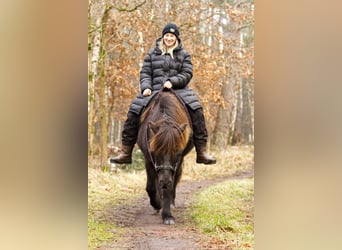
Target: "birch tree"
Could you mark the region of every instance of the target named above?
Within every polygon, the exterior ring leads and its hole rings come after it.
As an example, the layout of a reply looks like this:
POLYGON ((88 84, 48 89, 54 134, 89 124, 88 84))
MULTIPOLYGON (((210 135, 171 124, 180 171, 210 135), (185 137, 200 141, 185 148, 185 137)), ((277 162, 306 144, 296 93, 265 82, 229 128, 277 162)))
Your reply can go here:
MULTIPOLYGON (((98 106, 101 106, 102 115, 101 118, 104 118, 103 114, 103 110, 105 107, 105 101, 101 98, 104 96, 103 89, 103 78, 101 78, 101 72, 103 72, 103 67, 101 67, 101 63, 104 59, 100 57, 103 50, 102 46, 104 25, 108 14, 108 8, 106 12, 106 1, 89 1, 88 18, 88 22, 89 32, 88 39, 89 37, 88 45, 89 51, 88 70, 89 70, 88 93, 88 145, 90 156, 96 151, 95 147, 98 145, 94 143, 95 129, 94 124, 96 123, 97 117, 96 115, 98 106), (96 87, 99 82, 101 89, 101 94, 100 98, 95 95, 96 87), (102 105, 96 105, 100 101, 102 105)), ((103 155, 101 158, 101 165, 103 165, 104 158, 107 156, 103 155)), ((103 144, 102 148, 101 152, 103 152, 103 144)))

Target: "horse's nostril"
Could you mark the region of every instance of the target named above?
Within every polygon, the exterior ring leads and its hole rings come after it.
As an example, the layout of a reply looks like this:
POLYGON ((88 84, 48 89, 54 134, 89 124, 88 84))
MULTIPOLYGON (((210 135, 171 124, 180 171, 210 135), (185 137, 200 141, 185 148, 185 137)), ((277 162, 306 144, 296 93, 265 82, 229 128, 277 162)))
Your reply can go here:
POLYGON ((167 189, 171 182, 167 181, 160 181, 160 187, 163 189, 167 189))

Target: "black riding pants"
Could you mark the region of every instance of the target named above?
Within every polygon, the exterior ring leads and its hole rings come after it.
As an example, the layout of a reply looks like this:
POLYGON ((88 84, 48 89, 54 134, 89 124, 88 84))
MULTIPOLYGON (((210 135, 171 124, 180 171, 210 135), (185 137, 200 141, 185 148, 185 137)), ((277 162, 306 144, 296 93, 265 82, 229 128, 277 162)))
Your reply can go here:
MULTIPOLYGON (((198 148, 205 147, 207 143, 208 134, 207 132, 204 115, 203 113, 203 109, 201 108, 194 110, 188 108, 189 115, 192 121, 193 132, 193 136, 195 147, 198 148)), ((122 133, 122 144, 126 146, 132 146, 136 143, 140 124, 140 116, 134 113, 129 111, 127 115, 127 120, 125 121, 122 133)))
POLYGON ((190 108, 188 108, 189 113, 192 121, 193 132, 193 136, 194 144, 196 148, 201 148, 206 146, 208 137, 205 120, 202 107, 195 110, 193 110, 190 108))
POLYGON ((127 120, 125 121, 122 133, 122 144, 126 146, 132 146, 136 143, 139 129, 140 123, 140 116, 135 113, 129 111, 127 115, 127 120))

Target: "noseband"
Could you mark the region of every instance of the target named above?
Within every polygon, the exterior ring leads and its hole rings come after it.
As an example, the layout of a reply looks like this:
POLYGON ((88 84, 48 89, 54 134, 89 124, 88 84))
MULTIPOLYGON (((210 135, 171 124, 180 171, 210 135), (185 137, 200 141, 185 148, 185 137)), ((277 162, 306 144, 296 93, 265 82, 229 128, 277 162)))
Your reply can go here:
POLYGON ((161 170, 170 170, 174 172, 176 172, 178 166, 176 165, 175 167, 169 166, 157 166, 153 161, 154 167, 156 171, 157 172, 161 170))

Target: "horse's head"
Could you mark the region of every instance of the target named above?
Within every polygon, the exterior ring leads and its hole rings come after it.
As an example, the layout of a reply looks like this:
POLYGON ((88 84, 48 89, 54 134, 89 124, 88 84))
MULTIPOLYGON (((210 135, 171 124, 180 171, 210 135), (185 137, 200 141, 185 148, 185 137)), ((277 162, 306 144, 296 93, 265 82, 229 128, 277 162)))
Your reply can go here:
POLYGON ((182 152, 186 146, 187 141, 186 140, 188 135, 185 134, 186 130, 187 124, 177 125, 169 119, 165 118, 157 122, 149 122, 150 136, 150 148, 152 156, 154 161, 155 169, 158 174, 158 182, 161 187, 165 188, 173 182, 173 177, 182 162, 183 156, 182 152))

